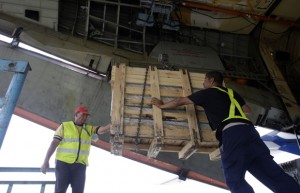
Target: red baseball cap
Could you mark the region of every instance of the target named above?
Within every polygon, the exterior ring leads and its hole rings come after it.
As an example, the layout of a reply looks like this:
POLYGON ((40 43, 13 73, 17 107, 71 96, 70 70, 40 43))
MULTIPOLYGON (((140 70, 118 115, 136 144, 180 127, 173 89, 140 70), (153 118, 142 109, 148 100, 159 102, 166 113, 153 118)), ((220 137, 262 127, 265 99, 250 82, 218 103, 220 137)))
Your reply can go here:
POLYGON ((87 107, 83 106, 78 106, 75 110, 75 114, 79 112, 81 112, 85 114, 90 115, 90 114, 87 107))

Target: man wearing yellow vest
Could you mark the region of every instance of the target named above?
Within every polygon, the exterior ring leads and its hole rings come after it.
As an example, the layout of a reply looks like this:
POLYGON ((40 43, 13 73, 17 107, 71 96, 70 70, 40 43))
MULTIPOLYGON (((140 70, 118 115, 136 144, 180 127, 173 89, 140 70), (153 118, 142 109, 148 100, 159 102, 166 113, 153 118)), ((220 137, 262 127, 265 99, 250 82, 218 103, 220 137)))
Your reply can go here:
POLYGON ((102 134, 110 130, 110 124, 103 126, 95 126, 89 125, 85 123, 89 113, 88 109, 84 106, 80 106, 75 109, 75 116, 74 121, 64 122, 58 127, 56 131, 53 139, 47 152, 43 163, 41 167, 41 172, 45 174, 49 167, 49 162, 50 158, 56 149, 56 156, 55 177, 56 175, 55 193, 65 193, 70 184, 72 188, 72 193, 83 193, 85 183, 86 167, 88 164, 88 158, 93 134, 102 134))
POLYGON ((151 103, 161 109, 174 108, 183 105, 193 104, 198 105, 203 107, 205 111, 210 124, 211 128, 216 131, 216 137, 220 143, 222 165, 227 186, 232 193, 254 193, 254 189, 245 181, 245 173, 248 171, 271 190, 277 193, 300 193, 300 187, 292 177, 285 173, 282 169, 273 159, 268 148, 261 139, 252 122, 246 117, 245 113, 251 113, 251 109, 245 102, 243 98, 236 92, 229 88, 223 87, 223 77, 221 73, 216 71, 206 73, 203 85, 205 89, 196 92, 186 97, 181 97, 164 103, 160 100, 156 98, 152 98, 151 103))

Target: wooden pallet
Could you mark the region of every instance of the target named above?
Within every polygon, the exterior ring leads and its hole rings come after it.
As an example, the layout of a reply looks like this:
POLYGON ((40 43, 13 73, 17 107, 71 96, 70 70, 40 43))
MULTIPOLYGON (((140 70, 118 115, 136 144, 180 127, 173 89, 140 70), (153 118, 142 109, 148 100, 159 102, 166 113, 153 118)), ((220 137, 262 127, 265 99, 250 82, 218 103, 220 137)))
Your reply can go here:
POLYGON ((159 152, 178 152, 179 159, 186 159, 194 153, 210 153, 217 149, 218 143, 215 138, 215 134, 208 125, 207 118, 202 108, 189 105, 172 109, 166 109, 162 110, 156 107, 151 105, 151 98, 156 97, 166 101, 179 97, 190 95, 192 92, 203 88, 204 74, 188 72, 187 70, 172 71, 168 70, 160 70, 153 66, 146 68, 129 67, 124 64, 120 64, 112 67, 112 103, 111 116, 112 120, 111 135, 111 152, 118 155, 122 154, 123 147, 130 150, 140 150, 147 151, 148 157, 155 158, 159 152))

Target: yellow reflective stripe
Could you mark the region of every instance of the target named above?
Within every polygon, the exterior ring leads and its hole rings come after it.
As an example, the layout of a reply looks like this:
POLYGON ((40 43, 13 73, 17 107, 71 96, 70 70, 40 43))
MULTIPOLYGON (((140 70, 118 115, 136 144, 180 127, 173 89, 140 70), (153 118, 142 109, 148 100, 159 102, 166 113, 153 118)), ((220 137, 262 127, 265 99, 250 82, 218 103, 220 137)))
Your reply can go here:
POLYGON ((234 99, 233 94, 233 90, 229 88, 228 89, 228 94, 230 98, 231 102, 229 116, 227 119, 224 120, 226 120, 230 118, 246 118, 246 116, 243 111, 240 105, 237 101, 238 100, 234 99), (242 116, 236 116, 235 113, 235 107, 236 107, 241 115, 242 116))
POLYGON ((229 112, 229 116, 221 122, 228 120, 229 119, 235 118, 239 118, 248 120, 248 119, 242 109, 240 105, 234 97, 233 92, 233 90, 229 88, 227 88, 228 92, 227 91, 222 89, 218 87, 213 86, 212 88, 215 88, 219 90, 228 94, 229 96, 229 98, 231 102, 229 112), (242 116, 237 116, 235 112, 235 108, 237 108, 239 112, 241 115, 242 116))
MULTIPOLYGON (((77 155, 77 153, 78 151, 73 149, 63 148, 58 148, 57 151, 58 152, 71 153, 77 155)), ((89 151, 80 150, 79 153, 80 154, 87 154, 88 156, 89 152, 89 151)))
POLYGON ((229 96, 231 102, 229 112, 229 117, 227 118, 232 117, 235 115, 235 105, 233 101, 236 101, 234 100, 233 99, 233 91, 232 90, 228 88, 228 93, 227 93, 229 96))

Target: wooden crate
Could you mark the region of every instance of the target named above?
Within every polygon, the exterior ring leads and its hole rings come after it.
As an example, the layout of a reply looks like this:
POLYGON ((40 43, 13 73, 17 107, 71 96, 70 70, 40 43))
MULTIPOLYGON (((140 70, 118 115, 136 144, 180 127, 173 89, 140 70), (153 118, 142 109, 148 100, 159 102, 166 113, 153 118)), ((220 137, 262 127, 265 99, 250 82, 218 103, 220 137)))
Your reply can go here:
POLYGON ((204 74, 188 72, 187 70, 174 71, 157 69, 157 67, 151 66, 147 68, 129 67, 124 64, 120 64, 112 67, 112 103, 111 116, 112 120, 111 135, 111 153, 121 155, 124 148, 131 150, 142 150, 147 151, 148 157, 155 158, 159 152, 178 152, 179 159, 186 159, 194 153, 210 153, 217 149, 218 143, 215 138, 215 134, 208 125, 208 121, 203 109, 198 106, 190 105, 179 107, 175 109, 166 109, 162 110, 156 107, 151 105, 151 98, 156 97, 166 101, 179 97, 189 95, 196 90, 203 89, 204 74))

